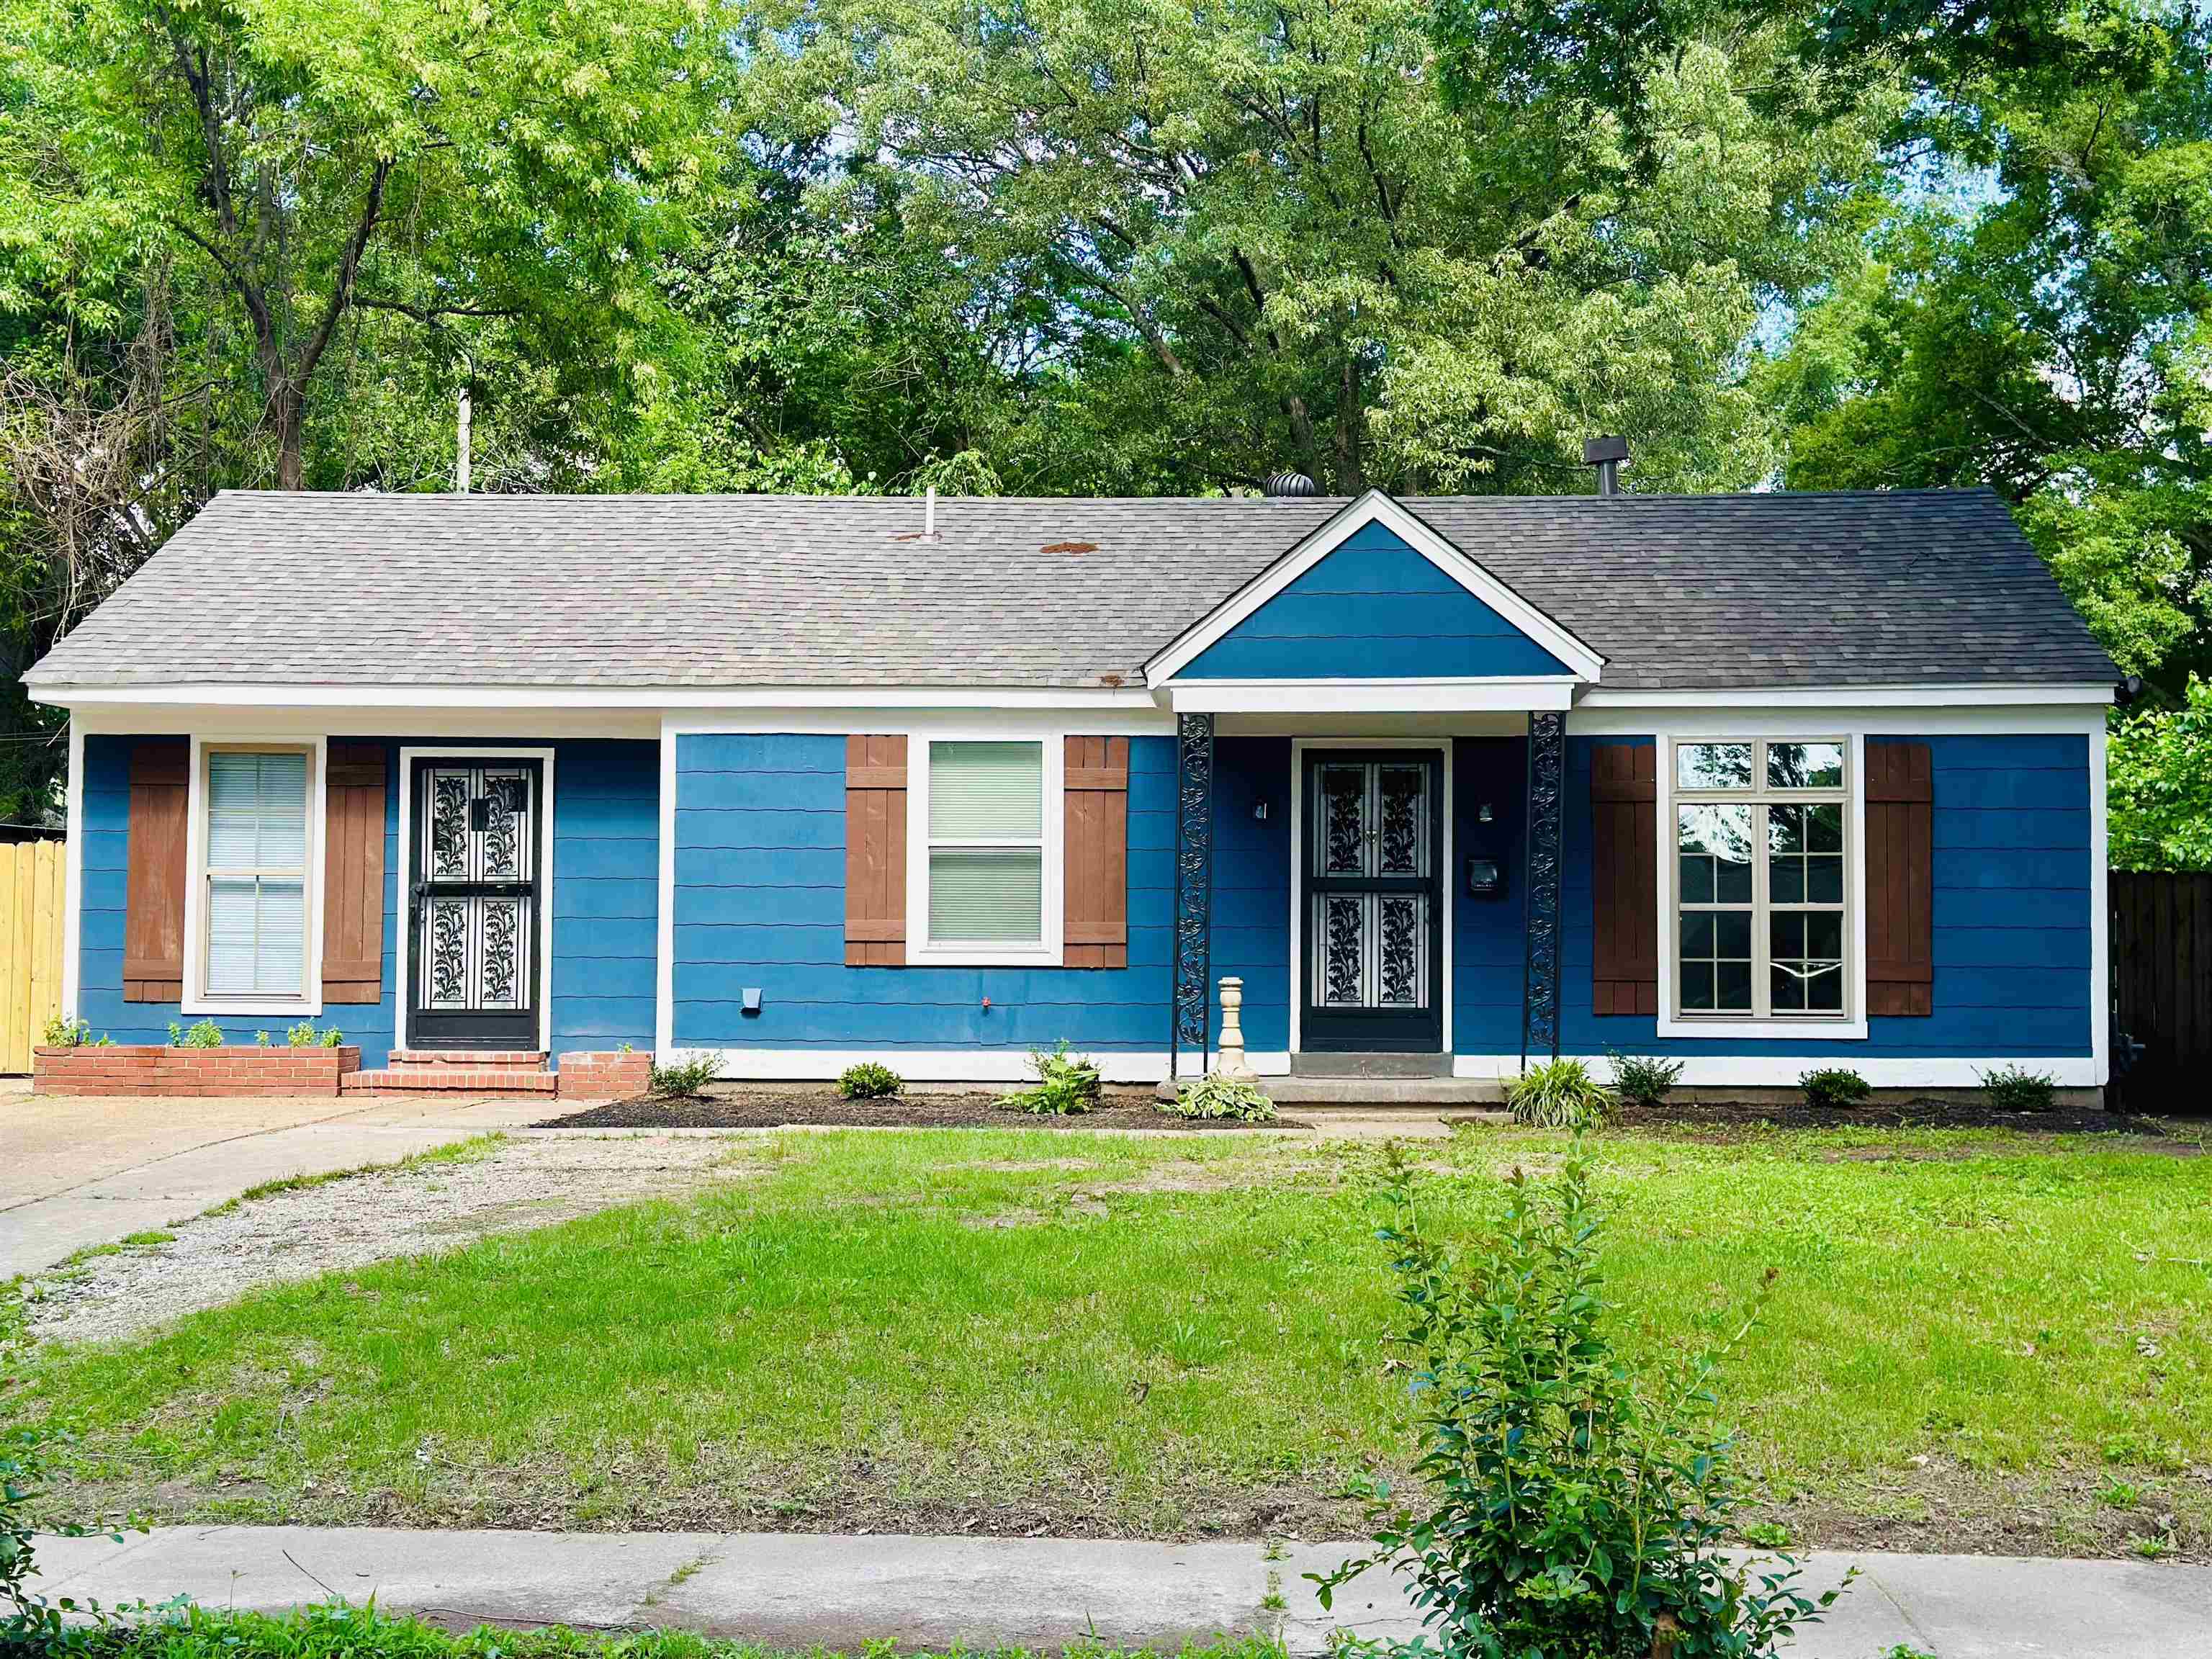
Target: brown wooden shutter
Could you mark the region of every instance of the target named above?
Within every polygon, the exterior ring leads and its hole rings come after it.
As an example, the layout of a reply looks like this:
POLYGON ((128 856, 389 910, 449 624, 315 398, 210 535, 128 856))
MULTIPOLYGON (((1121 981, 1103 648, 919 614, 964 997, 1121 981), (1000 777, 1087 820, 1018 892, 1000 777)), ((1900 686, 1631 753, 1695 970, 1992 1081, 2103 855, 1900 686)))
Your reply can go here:
POLYGON ((331 743, 327 753, 325 870, 325 878, 322 980, 325 1003, 371 1004, 381 1001, 384 885, 386 869, 386 750, 377 743, 331 743))
POLYGON ((133 746, 131 760, 123 975, 125 1001, 172 1002, 181 999, 187 863, 190 746, 187 738, 142 739, 133 746))
POLYGON ((1593 749, 1590 793, 1593 818, 1594 970, 1592 1009, 1596 1015, 1655 1015, 1657 1012, 1656 744, 1598 744, 1593 749))
POLYGON ((1925 742, 1869 740, 1866 744, 1868 1013, 1877 1016, 1929 1016, 1932 1012, 1932 756, 1925 742))
POLYGON ((1065 741, 1064 802, 1064 963, 1069 968, 1116 969, 1127 966, 1127 830, 1128 739, 1122 738, 1069 736, 1065 741))
POLYGON ((902 965, 906 961, 908 742, 904 734, 853 735, 847 738, 845 960, 848 965, 902 965))

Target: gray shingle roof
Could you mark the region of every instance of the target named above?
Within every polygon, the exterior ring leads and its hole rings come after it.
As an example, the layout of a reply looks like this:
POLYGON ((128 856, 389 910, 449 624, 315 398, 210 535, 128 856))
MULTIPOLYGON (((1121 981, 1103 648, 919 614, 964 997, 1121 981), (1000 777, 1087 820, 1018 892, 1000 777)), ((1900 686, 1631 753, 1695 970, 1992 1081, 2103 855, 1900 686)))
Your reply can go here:
MULTIPOLYGON (((1139 673, 1142 664, 1343 506, 1341 500, 953 499, 939 502, 937 540, 922 540, 919 500, 747 496, 434 496, 225 492, 27 677, 37 689, 197 683, 686 686, 807 685, 1082 686, 1139 673)), ((2092 682, 2114 672, 1995 495, 1968 491, 1685 496, 1409 498, 1404 505, 1605 656, 1607 687, 2092 682)))

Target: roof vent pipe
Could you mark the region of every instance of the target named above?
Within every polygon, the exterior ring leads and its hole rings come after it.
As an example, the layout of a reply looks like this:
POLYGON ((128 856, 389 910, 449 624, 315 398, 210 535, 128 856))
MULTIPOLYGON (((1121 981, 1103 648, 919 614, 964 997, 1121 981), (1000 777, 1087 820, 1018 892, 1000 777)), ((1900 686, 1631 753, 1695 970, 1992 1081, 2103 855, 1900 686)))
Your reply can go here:
POLYGON ((1598 492, 1602 497, 1620 495, 1620 467, 1629 459, 1629 447, 1625 436, 1604 435, 1585 441, 1583 453, 1585 464, 1596 467, 1598 473, 1598 492))
POLYGON ((937 489, 933 483, 926 489, 924 538, 929 540, 935 540, 935 516, 937 489))

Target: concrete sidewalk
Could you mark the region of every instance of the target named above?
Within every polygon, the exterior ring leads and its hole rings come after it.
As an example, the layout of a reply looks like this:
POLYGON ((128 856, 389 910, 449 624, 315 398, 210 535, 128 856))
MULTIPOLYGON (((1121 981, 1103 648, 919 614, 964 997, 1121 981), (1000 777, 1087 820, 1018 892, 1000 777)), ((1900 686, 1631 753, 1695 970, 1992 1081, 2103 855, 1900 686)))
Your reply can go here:
MULTIPOLYGON (((335 1596, 422 1614, 449 1626, 676 1626, 783 1647, 851 1650, 879 1638, 943 1651, 958 1644, 1055 1649, 1086 1639, 1172 1651, 1185 1640, 1257 1632, 1279 1635, 1295 1654, 1322 1654, 1336 1626, 1373 1637, 1414 1634, 1402 1597, 1386 1582, 1361 1582, 1323 1614, 1304 1574, 1333 1569, 1357 1547, 1348 1544, 1290 1544, 1274 1559, 1254 1540, 1188 1543, 1006 1538, 676 1534, 556 1534, 211 1527, 165 1528, 124 1541, 40 1540, 40 1590, 111 1601, 186 1594, 203 1605, 276 1611, 335 1596)), ((2212 1567, 2130 1563, 1873 1554, 1814 1554, 1805 1563, 1808 1589, 1832 1587, 1855 1560, 1863 1574, 1832 1615, 1790 1650, 1801 1659, 1879 1659, 1900 1644, 1949 1659, 2203 1659, 2212 1655, 2212 1567)))
POLYGON ((413 1152, 544 1119, 553 1108, 544 1096, 501 1100, 477 1097, 414 1098, 114 1098, 36 1096, 12 1088, 0 1102, 0 1280, 51 1267, 78 1249, 183 1219, 260 1182, 396 1161, 413 1152))

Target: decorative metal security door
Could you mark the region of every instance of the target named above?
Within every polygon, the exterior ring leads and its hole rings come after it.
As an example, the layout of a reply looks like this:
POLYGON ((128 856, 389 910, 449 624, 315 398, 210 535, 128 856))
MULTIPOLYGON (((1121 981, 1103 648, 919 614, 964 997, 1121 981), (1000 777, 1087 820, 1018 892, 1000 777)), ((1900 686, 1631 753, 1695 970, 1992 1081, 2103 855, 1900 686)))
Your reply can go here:
POLYGON ((1305 809, 1299 867, 1304 953, 1301 1043, 1303 1050, 1435 1051, 1441 1048, 1443 822, 1441 757, 1431 751, 1307 752, 1303 784, 1305 809))
POLYGON ((536 759, 486 759, 416 760, 413 779, 410 929, 412 998, 408 1038, 411 1046, 532 1049, 539 1047, 538 999, 542 908, 539 864, 541 769, 536 759))

